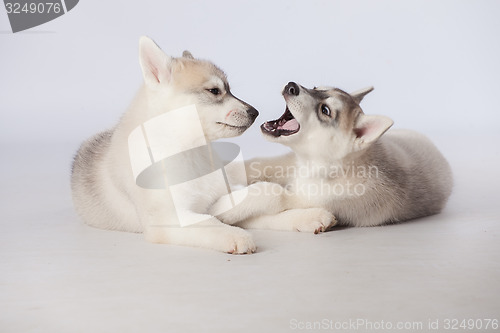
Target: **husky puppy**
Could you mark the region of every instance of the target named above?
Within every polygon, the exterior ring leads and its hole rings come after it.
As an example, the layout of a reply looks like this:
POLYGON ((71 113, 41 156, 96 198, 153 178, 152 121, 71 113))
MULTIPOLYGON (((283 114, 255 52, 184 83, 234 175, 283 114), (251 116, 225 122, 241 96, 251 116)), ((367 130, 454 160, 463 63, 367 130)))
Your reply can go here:
MULTIPOLYGON (((144 232, 146 239, 152 242, 203 247, 231 253, 252 253, 255 248, 251 235, 243 229, 225 224, 207 212, 209 206, 228 190, 223 184, 215 184, 209 181, 197 182, 182 201, 185 206, 181 212, 175 209, 171 198, 165 195, 165 191, 144 189, 135 184, 128 144, 131 132, 152 118, 189 105, 195 105, 206 142, 240 135, 253 123, 258 113, 253 107, 232 95, 225 74, 211 62, 196 59, 186 50, 181 58, 168 57, 150 38, 141 37, 139 58, 145 83, 140 89, 128 110, 114 128, 96 135, 82 144, 74 159, 71 182, 74 205, 77 212, 87 224, 99 228, 135 232, 144 232), (204 222, 182 227, 178 225, 176 213, 195 217, 204 222)), ((188 124, 184 122, 176 130, 179 135, 193 132, 196 124, 188 124)), ((202 158, 185 164, 187 168, 210 163, 202 158)))
MULTIPOLYGON (((283 157, 251 160, 246 162, 249 182, 267 181, 283 185, 283 191, 275 194, 274 205, 280 205, 280 209, 274 207, 273 211, 283 211, 273 216, 250 217, 238 225, 249 228, 276 228, 287 223, 294 224, 294 212, 299 208, 321 207, 334 214, 338 224, 361 227, 372 226, 404 221, 441 212, 451 192, 452 186, 452 175, 448 163, 435 146, 423 135, 407 130, 392 130, 384 134, 394 123, 389 117, 364 114, 359 104, 365 95, 374 89, 370 88, 350 94, 335 88, 320 88, 308 89, 291 81, 285 87, 282 93, 286 102, 286 111, 279 119, 264 123, 260 128, 267 139, 289 146, 294 152, 283 157)), ((236 215, 225 217, 231 219, 236 215)))

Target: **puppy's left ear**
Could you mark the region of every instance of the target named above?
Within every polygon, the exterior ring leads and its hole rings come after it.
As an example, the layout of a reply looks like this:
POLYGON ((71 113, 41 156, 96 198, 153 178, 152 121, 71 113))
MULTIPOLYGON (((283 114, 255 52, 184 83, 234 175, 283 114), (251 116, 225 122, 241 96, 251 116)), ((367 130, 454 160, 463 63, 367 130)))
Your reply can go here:
POLYGON ((355 101, 359 104, 361 102, 365 95, 366 95, 375 89, 373 88, 375 87, 371 86, 354 92, 350 94, 355 101))
POLYGON ((145 82, 149 87, 155 87, 162 83, 166 83, 170 81, 172 69, 172 58, 165 54, 157 45, 154 41, 147 37, 144 36, 140 38, 139 45, 139 58, 145 82))
POLYGON ((186 50, 182 53, 182 57, 189 59, 194 59, 193 55, 187 50, 186 50))
POLYGON ((354 134, 356 135, 355 142, 355 149, 358 150, 366 149, 390 128, 393 124, 393 120, 385 116, 369 115, 361 114, 358 118, 355 125, 354 130, 354 134))

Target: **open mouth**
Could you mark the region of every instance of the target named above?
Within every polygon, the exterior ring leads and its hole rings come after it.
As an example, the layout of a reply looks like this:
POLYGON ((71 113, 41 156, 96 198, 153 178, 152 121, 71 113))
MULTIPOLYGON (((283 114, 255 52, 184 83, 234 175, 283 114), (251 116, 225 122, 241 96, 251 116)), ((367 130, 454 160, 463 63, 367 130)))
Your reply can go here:
POLYGON ((263 133, 271 135, 275 137, 284 136, 288 136, 294 134, 298 132, 300 128, 300 124, 298 122, 294 117, 287 106, 284 114, 280 118, 276 120, 268 121, 261 125, 261 129, 263 133))

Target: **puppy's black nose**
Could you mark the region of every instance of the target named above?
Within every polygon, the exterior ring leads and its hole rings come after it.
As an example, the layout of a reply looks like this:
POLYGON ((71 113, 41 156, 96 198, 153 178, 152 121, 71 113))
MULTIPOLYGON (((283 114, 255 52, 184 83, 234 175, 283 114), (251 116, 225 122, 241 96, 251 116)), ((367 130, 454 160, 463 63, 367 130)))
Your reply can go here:
POLYGON ((284 89, 284 93, 291 95, 298 96, 300 91, 299 86, 294 82, 289 82, 285 87, 284 89))
POLYGON ((256 119, 259 114, 259 113, 255 108, 251 107, 247 110, 248 115, 254 120, 256 119))

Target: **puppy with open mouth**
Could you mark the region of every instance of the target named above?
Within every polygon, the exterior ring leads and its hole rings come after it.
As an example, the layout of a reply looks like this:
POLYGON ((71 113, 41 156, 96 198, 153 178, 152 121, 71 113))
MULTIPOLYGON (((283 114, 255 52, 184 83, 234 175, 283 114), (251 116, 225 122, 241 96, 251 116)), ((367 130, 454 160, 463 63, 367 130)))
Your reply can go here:
POLYGON ((294 151, 285 156, 275 158, 255 159, 246 162, 249 183, 262 181, 280 184, 284 190, 279 193, 282 212, 276 215, 251 218, 240 225, 247 227, 269 228, 298 223, 294 220, 308 217, 295 212, 312 207, 321 208, 333 214, 335 218, 326 227, 336 224, 354 226, 373 226, 404 221, 439 213, 447 201, 452 189, 452 174, 448 163, 432 142, 421 134, 407 130, 388 130, 394 123, 389 117, 364 114, 359 104, 365 95, 374 89, 369 88, 350 94, 339 89, 327 87, 308 89, 291 81, 284 88, 282 93, 286 102, 285 113, 279 118, 262 124, 261 129, 266 139, 289 146, 294 151))

